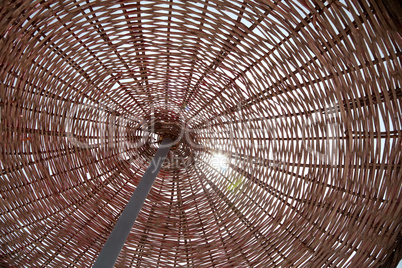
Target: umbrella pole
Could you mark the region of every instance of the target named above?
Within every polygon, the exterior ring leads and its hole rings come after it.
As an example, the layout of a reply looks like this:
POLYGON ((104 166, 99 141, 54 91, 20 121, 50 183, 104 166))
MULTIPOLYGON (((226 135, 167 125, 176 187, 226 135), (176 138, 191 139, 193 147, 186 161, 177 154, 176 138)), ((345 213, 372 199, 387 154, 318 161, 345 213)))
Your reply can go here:
POLYGON ((148 168, 144 174, 141 180, 123 211, 97 258, 92 268, 112 268, 126 240, 142 206, 163 163, 170 149, 172 140, 169 138, 165 138, 162 142, 148 168))

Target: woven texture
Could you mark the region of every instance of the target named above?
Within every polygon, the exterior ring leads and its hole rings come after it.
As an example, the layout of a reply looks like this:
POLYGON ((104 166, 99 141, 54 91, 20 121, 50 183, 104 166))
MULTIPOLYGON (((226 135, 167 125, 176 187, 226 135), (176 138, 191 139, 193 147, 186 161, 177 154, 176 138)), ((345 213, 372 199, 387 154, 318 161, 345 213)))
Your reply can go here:
POLYGON ((0 2, 0 221, 0 260, 3 267, 91 267, 156 151, 160 140, 167 135, 177 140, 158 176, 115 265, 121 267, 394 267, 401 257, 401 176, 402 119, 400 5, 397 1, 351 0, 337 1, 296 0, 114 1, 103 0, 27 1, 4 1, 0 2))

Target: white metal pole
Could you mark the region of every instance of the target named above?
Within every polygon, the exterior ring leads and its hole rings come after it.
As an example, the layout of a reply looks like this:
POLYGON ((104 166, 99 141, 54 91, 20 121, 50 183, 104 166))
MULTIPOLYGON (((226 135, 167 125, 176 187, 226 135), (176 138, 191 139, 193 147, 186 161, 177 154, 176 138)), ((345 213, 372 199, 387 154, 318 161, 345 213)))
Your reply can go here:
POLYGON ((112 268, 133 226, 141 208, 149 192, 156 177, 159 172, 166 157, 170 149, 172 142, 170 138, 165 138, 162 142, 149 166, 129 201, 123 211, 101 251, 98 256, 92 268, 112 268))

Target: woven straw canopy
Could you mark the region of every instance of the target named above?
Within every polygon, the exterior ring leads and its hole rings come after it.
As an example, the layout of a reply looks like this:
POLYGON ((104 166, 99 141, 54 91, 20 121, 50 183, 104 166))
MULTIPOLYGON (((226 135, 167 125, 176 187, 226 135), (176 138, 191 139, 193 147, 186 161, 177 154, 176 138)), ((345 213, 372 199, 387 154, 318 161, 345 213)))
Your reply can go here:
POLYGON ((402 119, 400 5, 397 1, 346 0, 342 1, 292 0, 111 1, 106 0, 26 1, 5 0, 0 2, 0 158, 1 162, 0 207, 0 261, 4 267, 91 267, 164 137, 176 140, 116 262, 117 267, 394 267, 401 257, 401 157, 402 119))

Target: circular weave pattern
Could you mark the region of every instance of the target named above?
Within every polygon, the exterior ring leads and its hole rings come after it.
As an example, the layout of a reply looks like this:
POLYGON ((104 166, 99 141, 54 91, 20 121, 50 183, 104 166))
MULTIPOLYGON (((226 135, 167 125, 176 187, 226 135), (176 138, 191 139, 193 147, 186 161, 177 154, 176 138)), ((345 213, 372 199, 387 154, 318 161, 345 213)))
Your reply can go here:
POLYGON ((201 0, 139 1, 83 0, 5 1, 0 2, 0 214, 0 262, 4 267, 91 267, 121 213, 164 137, 171 137, 175 142, 116 262, 117 267, 393 267, 401 257, 401 151, 402 119, 400 5, 397 1, 352 0, 334 1, 300 0, 201 0))

